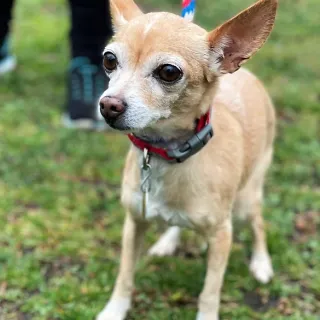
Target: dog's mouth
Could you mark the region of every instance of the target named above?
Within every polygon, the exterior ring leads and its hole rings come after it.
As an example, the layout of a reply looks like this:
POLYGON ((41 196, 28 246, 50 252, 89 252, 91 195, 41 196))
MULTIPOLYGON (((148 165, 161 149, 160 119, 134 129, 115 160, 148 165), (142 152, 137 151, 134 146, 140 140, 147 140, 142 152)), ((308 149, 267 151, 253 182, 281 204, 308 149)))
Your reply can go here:
POLYGON ((116 120, 112 120, 104 118, 105 122, 112 128, 119 131, 122 131, 126 133, 131 133, 135 129, 125 124, 124 121, 119 120, 121 119, 116 120))
POLYGON ((113 129, 123 132, 127 134, 132 132, 136 129, 127 121, 125 114, 122 114, 115 118, 111 118, 103 116, 104 121, 113 129))
POLYGON ((112 118, 104 117, 103 118, 108 125, 113 129, 127 133, 131 133, 138 134, 142 136, 148 140, 153 140, 157 143, 162 141, 162 135, 158 132, 156 135, 154 132, 153 126, 157 125, 157 127, 161 126, 162 121, 167 120, 167 117, 161 117, 153 118, 152 117, 150 121, 146 121, 145 117, 139 118, 138 116, 137 118, 131 117, 125 113, 116 118, 112 118), (153 132, 150 137, 149 132, 153 132))

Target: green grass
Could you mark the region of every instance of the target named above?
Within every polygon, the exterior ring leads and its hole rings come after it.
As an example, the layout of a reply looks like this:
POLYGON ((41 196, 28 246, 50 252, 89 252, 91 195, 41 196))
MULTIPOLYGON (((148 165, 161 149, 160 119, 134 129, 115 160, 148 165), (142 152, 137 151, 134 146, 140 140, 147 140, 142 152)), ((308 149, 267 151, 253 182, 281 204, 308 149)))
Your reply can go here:
MULTIPOLYGON (((0 79, 0 320, 33 319, 89 320, 100 310, 110 295, 118 268, 123 211, 119 205, 119 184, 128 141, 121 135, 70 131, 61 127, 60 119, 65 97, 65 76, 68 60, 67 32, 69 25, 66 3, 62 0, 17 1, 14 29, 14 50, 18 57, 19 65, 15 73, 0 79)), ((234 244, 222 294, 221 318, 241 320, 256 319, 317 320, 320 316, 320 245, 319 230, 320 208, 320 85, 319 42, 317 38, 320 26, 318 0, 281 0, 276 27, 269 42, 252 60, 248 65, 265 83, 274 98, 279 120, 275 159, 267 181, 265 209, 269 238, 268 242, 273 259, 276 275, 271 284, 264 286, 254 281, 248 272, 250 233, 247 228, 236 227, 234 244)), ((200 253, 192 235, 186 234, 186 243, 176 257, 159 259, 143 258, 138 266, 134 307, 128 318, 138 320, 195 319, 197 297, 201 289, 205 270, 205 255, 200 253)), ((251 0, 200 0, 197 15, 198 22, 207 28, 213 27, 249 4, 251 0)), ((178 12, 180 0, 161 0, 161 10, 168 9, 178 12)), ((158 1, 149 0, 143 2, 147 8, 157 7, 158 1)), ((148 247, 156 239, 155 232, 149 232, 147 242, 148 247)))

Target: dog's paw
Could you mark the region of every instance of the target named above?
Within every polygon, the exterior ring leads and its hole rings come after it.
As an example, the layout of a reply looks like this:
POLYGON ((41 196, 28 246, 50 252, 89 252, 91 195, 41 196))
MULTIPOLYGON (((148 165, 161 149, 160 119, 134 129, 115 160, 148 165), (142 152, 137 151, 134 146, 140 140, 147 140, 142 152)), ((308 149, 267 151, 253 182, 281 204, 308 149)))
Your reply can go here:
POLYGON ((148 255, 153 256, 169 256, 174 254, 176 250, 177 246, 175 243, 168 243, 160 240, 148 250, 148 255))
POLYGON ((211 314, 213 313, 207 314, 199 311, 197 314, 196 320, 219 320, 219 318, 217 314, 211 314))
POLYGON ((130 298, 113 298, 113 299, 109 301, 105 307, 99 314, 96 318, 96 320, 124 320, 128 311, 129 311, 131 303, 130 298))
POLYGON ((272 265, 271 260, 268 254, 266 253, 255 253, 251 259, 250 268, 251 273, 252 273, 256 280, 264 284, 268 283, 272 278, 274 274, 272 265))
POLYGON ((177 248, 179 244, 180 240, 180 229, 177 227, 170 227, 160 238, 153 246, 149 249, 148 254, 154 256, 166 256, 173 255, 177 248))

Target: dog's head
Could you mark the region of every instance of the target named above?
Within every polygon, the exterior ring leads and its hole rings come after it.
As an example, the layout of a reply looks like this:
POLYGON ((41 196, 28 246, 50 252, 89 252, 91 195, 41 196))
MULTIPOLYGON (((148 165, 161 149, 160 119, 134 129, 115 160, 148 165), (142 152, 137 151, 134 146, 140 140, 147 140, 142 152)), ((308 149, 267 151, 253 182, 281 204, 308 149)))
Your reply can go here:
POLYGON ((107 123, 116 129, 137 132, 143 132, 154 131, 168 137, 173 136, 176 132, 193 129, 194 120, 206 111, 210 105, 218 77, 226 73, 233 73, 263 45, 271 31, 274 23, 277 5, 277 0, 261 0, 232 19, 223 24, 209 33, 197 25, 171 13, 155 13, 143 14, 132 0, 111 0, 111 5, 114 28, 116 32, 113 41, 105 47, 103 65, 110 80, 109 87, 102 95, 100 99, 100 110, 107 123))

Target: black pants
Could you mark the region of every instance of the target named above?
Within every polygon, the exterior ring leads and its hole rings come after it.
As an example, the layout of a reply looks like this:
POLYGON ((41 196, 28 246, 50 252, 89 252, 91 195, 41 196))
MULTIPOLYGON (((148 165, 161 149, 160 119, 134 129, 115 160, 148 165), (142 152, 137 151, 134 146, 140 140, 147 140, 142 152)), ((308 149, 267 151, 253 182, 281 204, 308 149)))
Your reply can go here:
MULTIPOLYGON (((70 33, 71 53, 72 57, 84 56, 89 57, 94 64, 99 64, 101 60, 101 53, 106 43, 112 35, 111 19, 110 14, 109 1, 105 0, 69 0, 71 12, 72 25, 70 33)), ((12 9, 14 4, 14 0, 0 0, 0 44, 2 43, 9 31, 9 26, 12 15, 12 9)))

